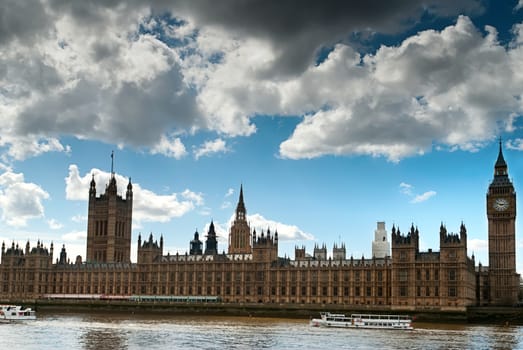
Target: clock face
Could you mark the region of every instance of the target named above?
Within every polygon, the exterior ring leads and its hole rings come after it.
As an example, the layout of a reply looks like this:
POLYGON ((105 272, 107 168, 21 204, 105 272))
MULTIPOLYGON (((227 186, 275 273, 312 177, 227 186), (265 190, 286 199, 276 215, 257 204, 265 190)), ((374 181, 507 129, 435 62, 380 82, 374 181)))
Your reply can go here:
POLYGON ((493 206, 495 210, 499 211, 503 211, 509 208, 509 203, 507 199, 503 198, 499 198, 495 200, 493 206))

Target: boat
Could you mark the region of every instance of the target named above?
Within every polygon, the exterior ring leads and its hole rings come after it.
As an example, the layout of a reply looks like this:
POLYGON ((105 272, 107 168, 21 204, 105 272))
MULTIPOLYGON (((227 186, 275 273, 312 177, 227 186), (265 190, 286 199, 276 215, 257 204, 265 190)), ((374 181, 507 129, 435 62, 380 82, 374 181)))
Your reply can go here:
POLYGON ((349 317, 344 314, 325 312, 320 313, 320 318, 312 318, 309 325, 316 327, 327 327, 350 328, 379 329, 404 330, 413 330, 412 320, 409 316, 403 315, 371 314, 353 314, 349 317))
POLYGON ((36 320, 36 312, 30 308, 25 308, 19 305, 0 305, 0 321, 5 322, 15 321, 32 320, 36 320))

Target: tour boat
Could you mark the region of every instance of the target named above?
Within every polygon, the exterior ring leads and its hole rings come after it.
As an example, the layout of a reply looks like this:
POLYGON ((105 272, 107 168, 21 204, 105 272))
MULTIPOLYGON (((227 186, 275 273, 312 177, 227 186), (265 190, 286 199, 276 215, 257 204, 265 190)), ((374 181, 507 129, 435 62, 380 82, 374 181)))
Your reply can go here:
POLYGON ((412 319, 408 316, 401 315, 369 314, 353 314, 349 317, 344 314, 340 314, 325 312, 320 313, 321 318, 315 318, 310 321, 310 325, 316 327, 328 327, 351 328, 381 329, 404 330, 412 330, 412 319))
POLYGON ((35 311, 30 308, 24 308, 18 305, 0 305, 0 321, 9 321, 34 320, 36 319, 36 315, 35 311))

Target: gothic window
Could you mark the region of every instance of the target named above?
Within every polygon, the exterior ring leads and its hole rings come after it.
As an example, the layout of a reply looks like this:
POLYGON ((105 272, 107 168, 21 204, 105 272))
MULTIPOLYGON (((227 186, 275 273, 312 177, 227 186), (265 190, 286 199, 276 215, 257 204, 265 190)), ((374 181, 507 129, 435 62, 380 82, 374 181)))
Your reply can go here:
POLYGON ((399 272, 399 281, 404 282, 406 282, 408 277, 408 270, 406 269, 400 269, 399 272))

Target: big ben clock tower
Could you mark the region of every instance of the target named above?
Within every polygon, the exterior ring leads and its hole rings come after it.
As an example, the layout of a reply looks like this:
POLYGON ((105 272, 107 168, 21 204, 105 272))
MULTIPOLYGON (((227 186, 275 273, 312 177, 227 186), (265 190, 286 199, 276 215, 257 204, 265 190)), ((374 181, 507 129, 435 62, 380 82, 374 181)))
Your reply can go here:
POLYGON ((489 187, 486 199, 487 206, 488 228, 489 270, 490 298, 490 304, 495 305, 512 305, 517 302, 518 298, 519 284, 519 276, 516 272, 516 259, 515 250, 516 246, 515 233, 516 203, 516 193, 512 183, 508 176, 508 168, 503 156, 502 149, 502 145, 500 140, 498 157, 494 169, 494 177, 489 187))

